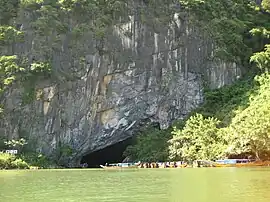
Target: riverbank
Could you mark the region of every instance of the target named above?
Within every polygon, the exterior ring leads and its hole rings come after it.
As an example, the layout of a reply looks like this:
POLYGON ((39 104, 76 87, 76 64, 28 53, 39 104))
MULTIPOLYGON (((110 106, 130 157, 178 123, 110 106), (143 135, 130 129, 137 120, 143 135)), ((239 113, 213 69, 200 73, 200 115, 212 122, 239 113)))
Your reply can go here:
POLYGON ((54 164, 45 159, 47 158, 40 155, 35 155, 34 157, 29 155, 30 156, 24 155, 16 155, 8 153, 0 152, 0 170, 8 170, 27 169, 35 170, 40 169, 65 169, 65 167, 62 167, 54 164))
POLYGON ((198 160, 186 162, 181 161, 165 162, 153 162, 149 163, 149 162, 127 163, 106 164, 105 166, 100 166, 104 169, 119 169, 146 168, 190 168, 211 167, 266 167, 270 166, 270 161, 263 161, 244 159, 225 159, 221 160, 212 161, 202 160, 198 160))
MULTIPOLYGON (((260 161, 253 159, 254 160, 246 159, 223 159, 225 160, 210 161, 206 160, 184 161, 179 161, 149 162, 127 163, 123 163, 109 164, 104 166, 100 166, 100 168, 108 169, 129 168, 187 168, 210 167, 257 167, 270 166, 270 161, 260 161)), ((27 162, 23 156, 15 155, 13 154, 0 152, 0 170, 7 170, 28 169, 32 170, 47 169, 84 169, 88 166, 79 166, 74 168, 61 166, 51 163, 50 165, 48 161, 39 161, 39 163, 37 159, 31 161, 36 163, 27 162)))

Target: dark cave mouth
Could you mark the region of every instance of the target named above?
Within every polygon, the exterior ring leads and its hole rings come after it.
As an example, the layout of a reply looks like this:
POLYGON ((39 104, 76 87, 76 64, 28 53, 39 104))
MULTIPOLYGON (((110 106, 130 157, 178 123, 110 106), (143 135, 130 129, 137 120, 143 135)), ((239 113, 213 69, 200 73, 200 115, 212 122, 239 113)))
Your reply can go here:
POLYGON ((80 164, 85 164, 86 162, 88 166, 86 167, 91 168, 100 168, 100 165, 103 165, 107 163, 115 163, 122 162, 125 158, 123 155, 124 152, 128 146, 132 144, 132 138, 129 138, 125 140, 96 151, 86 155, 81 158, 80 164))

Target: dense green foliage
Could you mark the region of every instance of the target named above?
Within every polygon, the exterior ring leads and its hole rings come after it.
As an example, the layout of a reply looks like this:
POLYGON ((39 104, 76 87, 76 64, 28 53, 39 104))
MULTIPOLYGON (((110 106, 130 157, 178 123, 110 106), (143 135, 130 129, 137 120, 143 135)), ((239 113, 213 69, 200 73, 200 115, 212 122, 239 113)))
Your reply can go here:
POLYGON ((11 140, 5 141, 5 140, 1 138, 0 143, 0 169, 25 169, 29 168, 29 165, 22 159, 18 156, 12 155, 14 154, 5 153, 1 152, 1 150, 6 149, 15 149, 19 151, 20 152, 23 147, 23 146, 27 144, 27 142, 22 138, 18 140, 11 140))
POLYGON ((171 132, 173 128, 183 128, 184 126, 184 122, 180 120, 176 121, 175 122, 172 126, 165 130, 161 130, 154 125, 147 126, 142 128, 140 132, 135 136, 132 145, 128 146, 125 152, 124 151, 124 156, 128 157, 135 161, 153 162, 158 160, 160 161, 164 161, 168 160, 169 152, 169 145, 170 145, 168 141, 172 138, 172 134, 171 132))
POLYGON ((29 165, 24 161, 20 158, 15 158, 17 157, 11 154, 5 153, 0 152, 0 170, 3 169, 25 169, 29 168, 29 165))
POLYGON ((129 156, 132 159, 136 161, 137 160, 148 162, 154 161, 158 159, 163 161, 167 159, 168 155, 168 147, 169 145, 167 141, 171 138, 171 134, 166 131, 163 131, 156 128, 152 126, 149 126, 145 128, 140 132, 135 140, 134 145, 129 146, 126 150, 124 154, 125 156, 129 156))
POLYGON ((42 154, 38 153, 30 152, 24 152, 19 155, 19 158, 26 162, 27 162, 28 165, 40 168, 54 168, 58 167, 58 164, 55 162, 54 162, 46 156, 42 154))
POLYGON ((190 11, 191 19, 194 22, 204 30, 214 39, 216 46, 214 55, 227 60, 239 61, 240 60, 245 63, 252 54, 252 51, 257 51, 262 49, 265 38, 261 37, 255 37, 251 38, 249 31, 255 28, 270 27, 269 15, 264 15, 262 8, 255 4, 255 1, 251 0, 244 1, 242 0, 227 1, 217 0, 180 0, 181 3, 186 9, 190 11))
POLYGON ((212 160, 218 157, 222 156, 222 152, 224 149, 223 138, 218 132, 218 125, 220 121, 213 117, 205 118, 200 114, 196 114, 187 120, 184 129, 180 130, 175 127, 172 133, 174 137, 170 141, 170 149, 169 147, 170 154, 169 158, 177 160, 181 159, 185 160, 208 159, 212 160))
POLYGON ((270 0, 263 0, 262 3, 262 7, 268 12, 270 12, 270 0))
MULTIPOLYGON (((52 69, 49 62, 45 61, 36 62, 30 63, 26 57, 24 56, 15 55, 8 51, 8 47, 15 43, 24 42, 24 32, 16 29, 16 23, 12 21, 17 15, 18 10, 21 6, 21 5, 31 1, 8 0, 4 0, 0 2, 0 49, 1 53, 0 58, 0 96, 7 88, 16 83, 25 84, 25 82, 31 81, 31 88, 34 88, 35 84, 31 78, 37 78, 40 74, 42 77, 50 75, 52 69)), ((28 99, 27 92, 28 89, 25 89, 26 92, 24 96, 28 99)), ((3 108, 2 110, 0 106, 0 112, 3 112, 3 108)))
POLYGON ((49 0, 25 0, 21 2, 20 7, 33 11, 39 16, 36 20, 32 22, 32 25, 38 34, 47 36, 55 33, 62 34, 70 32, 75 38, 79 36, 88 31, 92 31, 95 35, 99 39, 104 37, 105 31, 110 27, 107 25, 112 25, 119 21, 119 17, 124 15, 126 9, 126 5, 125 1, 121 0, 98 1, 94 0, 59 0, 55 1, 49 0), (74 21, 76 21, 76 25, 71 28, 69 18, 71 15, 74 21))
POLYGON ((18 73, 24 70, 23 68, 19 67, 16 63, 17 57, 15 56, 0 56, 0 92, 2 91, 16 79, 18 73))
MULTIPOLYGON (((264 51, 260 52, 257 53, 252 56, 251 59, 252 62, 256 62, 259 68, 263 70, 269 71, 270 67, 270 44, 267 44, 265 47, 264 51)), ((270 37, 270 31, 268 37, 269 39, 270 37)))
POLYGON ((225 131, 227 132, 230 148, 232 153, 237 153, 250 152, 256 155, 257 158, 268 158, 267 154, 270 150, 270 74, 268 73, 255 77, 255 79, 258 83, 259 87, 256 94, 250 96, 249 106, 243 110, 237 113, 235 117, 232 119, 232 123, 227 127, 225 131))
MULTIPOLYGON (((228 102, 223 102, 228 94, 223 92, 228 91, 228 87, 223 89, 216 90, 220 98, 219 102, 217 99, 215 105, 210 105, 206 102, 204 106, 198 110, 201 114, 199 115, 191 116, 188 120, 183 130, 175 128, 173 132, 174 136, 170 141, 172 144, 170 150, 172 159, 177 158, 185 158, 192 159, 195 155, 196 158, 211 159, 233 155, 250 154, 255 158, 265 159, 270 157, 266 155, 270 149, 269 145, 270 141, 270 124, 269 126, 270 108, 269 96, 270 94, 270 75, 267 73, 255 77, 251 88, 246 89, 247 95, 244 93, 238 95, 237 100, 233 95, 228 102), (191 153, 178 153, 176 153, 186 149, 191 153), (196 147, 197 148, 192 150, 192 147, 196 147), (216 117, 220 117, 219 121, 216 117), (202 114, 206 115, 204 118, 202 114), (201 139, 204 141, 197 141, 201 139)), ((236 86, 231 86, 230 88, 235 91, 246 87, 246 84, 241 82, 236 86)), ((211 100, 212 96, 205 98, 211 100)))
POLYGON ((21 138, 17 140, 14 139, 6 141, 3 137, 0 140, 0 169, 26 169, 31 167, 32 166, 41 168, 56 167, 57 163, 45 156, 39 153, 29 151, 27 147, 28 143, 25 139, 21 138), (17 150, 18 154, 15 155, 1 152, 3 149, 3 151, 8 150, 17 150))

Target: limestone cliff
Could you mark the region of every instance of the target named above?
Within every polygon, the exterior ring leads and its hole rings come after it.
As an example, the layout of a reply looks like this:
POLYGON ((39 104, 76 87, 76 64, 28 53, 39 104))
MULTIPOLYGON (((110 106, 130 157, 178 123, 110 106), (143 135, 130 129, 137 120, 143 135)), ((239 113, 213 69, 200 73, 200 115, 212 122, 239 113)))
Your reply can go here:
POLYGON ((68 145, 73 151, 71 156, 65 157, 64 162, 74 164, 78 163, 81 157, 86 154, 118 142, 132 136, 138 127, 146 121, 158 122, 161 128, 167 128, 173 120, 183 118, 189 112, 198 106, 203 100, 203 81, 208 81, 212 89, 232 82, 240 73, 236 65, 216 60, 208 60, 212 53, 212 42, 192 26, 188 25, 187 21, 180 18, 181 13, 175 14, 172 22, 158 27, 133 15, 129 15, 125 21, 112 26, 108 27, 102 40, 96 39, 91 31, 86 32, 76 39, 72 38, 71 32, 76 26, 76 22, 71 15, 64 18, 69 23, 68 31, 58 36, 54 27, 49 27, 51 35, 44 35, 38 32, 32 24, 37 17, 35 11, 29 10, 20 10, 16 19, 17 26, 25 33, 23 42, 15 43, 3 49, 1 54, 24 56, 30 61, 44 61, 49 59, 52 65, 53 75, 52 79, 41 79, 34 85, 35 99, 28 103, 23 102, 24 95, 28 90, 22 86, 16 84, 6 92, 3 101, 5 112, 5 116, 0 122, 3 133, 10 138, 26 137, 35 150, 51 156, 62 145, 68 145))

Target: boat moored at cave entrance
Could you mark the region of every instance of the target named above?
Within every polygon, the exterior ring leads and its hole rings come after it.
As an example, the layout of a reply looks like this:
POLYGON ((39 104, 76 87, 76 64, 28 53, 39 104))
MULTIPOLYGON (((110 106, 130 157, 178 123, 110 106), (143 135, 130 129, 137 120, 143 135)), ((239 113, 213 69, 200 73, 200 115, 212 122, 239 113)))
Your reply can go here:
POLYGON ((138 168, 138 167, 140 164, 140 162, 136 163, 122 163, 108 164, 104 165, 106 166, 100 165, 101 168, 106 169, 119 169, 134 168, 138 168))
POLYGON ((142 162, 134 163, 124 163, 106 164, 105 166, 101 165, 100 166, 101 168, 106 169, 117 169, 138 168, 185 168, 212 167, 244 167, 265 166, 270 166, 270 161, 258 161, 251 159, 224 159, 220 160, 213 161, 201 160, 196 160, 192 162, 188 162, 190 163, 180 161, 178 162, 166 162, 146 163, 142 162))

